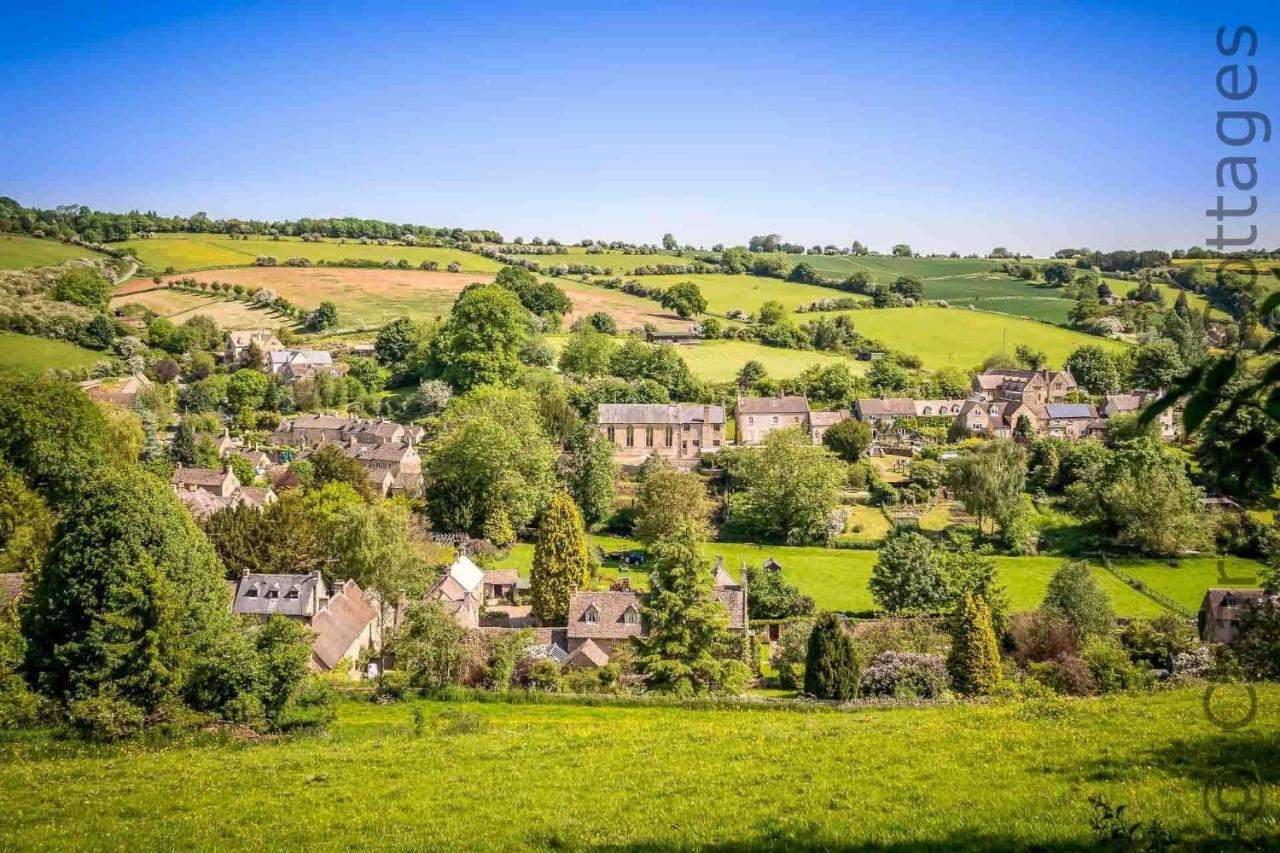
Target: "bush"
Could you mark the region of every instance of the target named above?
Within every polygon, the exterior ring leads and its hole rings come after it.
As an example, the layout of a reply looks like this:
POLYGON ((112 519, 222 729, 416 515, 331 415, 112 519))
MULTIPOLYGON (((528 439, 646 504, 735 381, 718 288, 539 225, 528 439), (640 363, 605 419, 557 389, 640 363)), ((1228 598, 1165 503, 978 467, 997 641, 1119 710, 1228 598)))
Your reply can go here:
POLYGON ((558 692, 562 690, 564 681, 561 667, 553 660, 545 658, 533 662, 528 668, 525 682, 529 689, 547 692, 558 692))
POLYGON ((281 714, 276 725, 282 731, 315 730, 322 729, 334 720, 336 713, 337 693, 330 685, 315 677, 305 682, 281 714))
POLYGON ((1146 689, 1151 686, 1152 678, 1147 668, 1131 661, 1125 649, 1113 640, 1095 640, 1088 643, 1082 653, 1082 658, 1087 665, 1097 689, 1103 693, 1146 689))
POLYGON ((375 700, 400 700, 404 698, 409 689, 409 676, 407 672, 400 670, 390 670, 382 673, 377 682, 374 693, 375 700))
POLYGON ((135 735, 144 727, 145 719, 141 708, 105 692, 89 698, 71 702, 68 708, 68 722, 84 739, 103 742, 117 741, 135 735))
POLYGON ((863 673, 861 687, 863 694, 873 696, 888 696, 904 699, 935 699, 944 692, 948 683, 947 676, 942 660, 936 656, 904 652, 886 651, 877 656, 863 673))
POLYGON ((251 693, 242 693, 225 703, 223 707, 223 715, 227 721, 247 726, 256 730, 263 730, 267 727, 266 712, 261 700, 251 693))
POLYGON ((1078 656, 1067 656, 1055 660, 1030 663, 1027 669, 1027 679, 1037 681, 1050 688, 1056 693, 1075 696, 1087 696, 1096 693, 1096 686, 1088 665, 1078 656))

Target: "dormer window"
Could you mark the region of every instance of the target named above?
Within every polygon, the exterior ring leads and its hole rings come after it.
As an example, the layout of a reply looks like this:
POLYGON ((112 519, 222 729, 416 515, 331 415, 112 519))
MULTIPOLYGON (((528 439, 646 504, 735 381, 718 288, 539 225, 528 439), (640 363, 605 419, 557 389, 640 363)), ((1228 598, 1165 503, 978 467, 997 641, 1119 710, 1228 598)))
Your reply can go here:
POLYGON ((258 591, 256 587, 249 587, 244 594, 244 597, 249 598, 254 598, 258 597, 258 591))
POLYGON ((295 600, 299 598, 299 591, 295 588, 287 592, 286 598, 291 600, 295 600))
POLYGON ((267 591, 266 598, 269 599, 279 599, 279 589, 272 589, 267 591))
POLYGON ((597 623, 599 614, 597 609, 594 605, 590 605, 584 613, 583 616, 583 621, 589 623, 597 623))
POLYGON ((634 607, 628 607, 622 615, 622 622, 625 624, 639 624, 640 620, 640 616, 634 607))

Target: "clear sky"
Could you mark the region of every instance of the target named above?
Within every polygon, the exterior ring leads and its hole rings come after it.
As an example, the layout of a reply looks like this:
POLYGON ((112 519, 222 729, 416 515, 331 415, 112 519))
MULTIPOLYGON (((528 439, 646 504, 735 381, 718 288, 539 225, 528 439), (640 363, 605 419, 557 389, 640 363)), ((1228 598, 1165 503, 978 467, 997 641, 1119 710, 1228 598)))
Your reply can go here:
MULTIPOLYGON (((262 218, 351 215, 436 225, 498 228, 505 236, 658 240, 666 230, 692 244, 743 243, 752 234, 776 232, 792 242, 848 244, 855 239, 882 250, 904 240, 920 251, 986 251, 996 245, 1041 254, 1066 245, 1110 248, 1204 244, 1215 197, 1216 110, 1229 107, 1215 92, 1217 27, 1249 24, 1259 31, 1259 92, 1246 104, 1280 121, 1280 3, 808 3, 785 3, 273 4, 218 3, 6 4, 0 35, 0 193, 40 207, 76 202, 104 209, 262 218)), ((1280 246, 1280 139, 1251 149, 1259 156, 1259 243, 1280 246)))

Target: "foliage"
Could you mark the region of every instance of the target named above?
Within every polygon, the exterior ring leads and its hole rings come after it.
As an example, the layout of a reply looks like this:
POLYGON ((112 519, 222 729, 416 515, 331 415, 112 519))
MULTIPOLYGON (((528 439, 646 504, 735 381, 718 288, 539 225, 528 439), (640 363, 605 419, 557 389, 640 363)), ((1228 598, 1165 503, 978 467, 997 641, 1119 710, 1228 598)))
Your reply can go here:
POLYGON ((1021 495, 1025 482, 1027 467, 1026 452, 1014 442, 1007 440, 994 440, 964 452, 948 464, 946 478, 948 486, 967 510, 977 518, 980 531, 985 520, 991 519, 996 526, 1004 527, 1013 520, 1022 503, 1021 495))
POLYGON ((1121 628, 1118 639, 1131 659, 1149 667, 1173 671, 1173 661, 1180 655, 1190 653, 1198 644, 1198 638, 1190 623, 1172 614, 1166 614, 1152 619, 1132 619, 1121 628))
POLYGON ((706 538, 710 531, 709 522, 711 507, 704 482, 695 473, 679 473, 664 459, 653 455, 642 468, 636 499, 635 534, 639 542, 649 545, 671 537, 685 524, 693 525, 698 539, 706 538))
POLYGON ((584 424, 571 435, 568 444, 568 454, 561 467, 561 477, 566 487, 581 511, 584 525, 591 528, 607 519, 613 512, 614 481, 616 469, 613 459, 613 446, 596 430, 584 424))
POLYGON ((386 324, 380 328, 375 340, 375 354, 380 365, 393 369, 399 369, 410 357, 418 346, 420 333, 417 324, 407 317, 403 317, 386 324))
POLYGON ((487 517, 501 505, 514 529, 527 526, 549 497, 557 451, 548 440, 539 421, 536 400, 528 392, 493 388, 482 388, 453 399, 439 423, 437 434, 423 462, 429 516, 436 530, 482 534, 487 517))
POLYGON ((936 611, 947 603, 949 598, 946 580, 935 556, 932 544, 923 535, 901 528, 895 528, 879 547, 869 583, 869 587, 878 605, 890 614, 936 611))
POLYGON ((571 310, 572 304, 567 295, 553 281, 541 280, 530 271, 521 267, 506 266, 497 273, 495 284, 508 290, 516 295, 521 305, 532 314, 540 316, 563 316, 571 310))
POLYGON ((1092 638, 1109 636, 1113 630, 1114 616, 1110 600, 1097 584, 1087 564, 1082 561, 1071 561, 1063 564, 1054 574, 1049 583, 1042 607, 1058 615, 1074 628, 1082 643, 1092 638))
POLYGON ((53 539, 56 518, 42 498, 28 487, 19 475, 0 459, 0 574, 15 573, 30 577, 38 570, 53 539))
POLYGON ((390 644, 394 651, 398 667, 409 673, 411 685, 416 688, 434 691, 460 683, 466 654, 463 648, 464 630, 437 600, 409 606, 404 624, 390 644))
POLYGON ((1147 672, 1146 668, 1133 662, 1123 646, 1112 637, 1093 639, 1086 643, 1081 652, 1081 658, 1086 664, 1097 688, 1100 692, 1105 693, 1145 688, 1150 685, 1151 679, 1147 672))
POLYGON ((746 523, 767 538, 797 544, 825 541, 828 537, 830 515, 839 503, 841 487, 845 478, 845 467, 827 447, 813 445, 807 434, 799 429, 784 429, 770 432, 759 451, 744 458, 740 478, 746 485, 734 507, 746 523))
POLYGON ((781 633, 772 663, 776 670, 780 688, 789 689, 797 689, 801 686, 803 678, 803 668, 807 655, 809 640, 814 624, 813 619, 801 619, 787 623, 781 633))
POLYGON ((333 444, 325 444, 308 457, 311 466, 312 488, 320 488, 331 483, 345 484, 367 501, 373 500, 376 495, 373 483, 364 467, 355 459, 345 454, 340 446, 333 444))
POLYGON ((749 673, 744 662, 732 658, 727 630, 727 615, 722 604, 713 594, 711 575, 701 555, 697 526, 687 523, 678 527, 672 536, 655 542, 650 548, 653 561, 653 586, 642 602, 642 614, 649 635, 640 640, 639 664, 651 688, 683 695, 708 692, 739 693, 744 687, 749 673))
POLYGON ((660 301, 663 307, 674 311, 680 318, 688 318, 707 312, 707 302, 697 284, 691 281, 684 281, 671 286, 664 292, 660 301))
POLYGON ((1269 598, 1243 609, 1237 636, 1232 646, 1237 660, 1249 678, 1260 680, 1280 680, 1280 605, 1273 598, 1269 598))
POLYGON ((528 315, 515 294, 500 285, 471 285, 459 295, 449 316, 432 342, 432 356, 441 377, 454 388, 463 391, 487 384, 509 385, 519 372, 521 351, 529 336, 528 315))
POLYGON ((886 651, 880 654, 862 671, 861 690, 863 694, 873 696, 887 696, 902 699, 934 699, 939 697, 947 690, 948 680, 947 671, 940 657, 910 652, 886 651))
POLYGON ((28 483, 53 503, 58 504, 76 492, 83 484, 84 479, 110 455, 107 443, 108 432, 105 418, 85 394, 72 383, 6 374, 0 376, 0 454, 28 483))
POLYGON ((1001 667, 997 641, 991 623, 990 613, 984 600, 965 591, 952 618, 952 645, 946 663, 954 686, 958 691, 966 694, 989 695, 1000 685, 1001 667))
POLYGON ((872 441, 870 425, 864 422, 850 418, 832 425, 823 433, 822 444, 846 462, 856 462, 869 447, 872 441))
POLYGON ((860 683, 860 672, 852 641, 845 632, 840 617, 833 613, 825 613, 818 618, 809 637, 804 674, 804 692, 821 699, 847 701, 856 698, 860 683))
POLYGON ((1090 344, 1078 348, 1069 355, 1064 367, 1071 372, 1079 385, 1096 395, 1115 393, 1120 390, 1121 380, 1120 372, 1113 357, 1102 347, 1090 344))
POLYGON ((750 614, 753 619, 788 619, 792 617, 812 615, 815 610, 815 604, 809 596, 801 595, 796 587, 785 580, 781 571, 768 569, 755 569, 744 567, 750 602, 750 614))
POLYGON ((567 616, 571 595, 577 589, 585 587, 588 575, 588 556, 585 533, 580 512, 570 496, 564 492, 557 492, 552 497, 540 521, 530 580, 533 614, 545 623, 563 623, 567 616))
POLYGON ((109 303, 113 286, 96 268, 88 266, 75 266, 66 270, 59 275, 54 287, 53 296, 55 300, 105 312, 109 303))
POLYGON ((589 377, 599 376, 608 373, 612 356, 616 348, 614 340, 610 335, 599 332, 593 326, 588 326, 572 333, 565 343, 559 357, 558 366, 565 373, 577 376, 589 377))

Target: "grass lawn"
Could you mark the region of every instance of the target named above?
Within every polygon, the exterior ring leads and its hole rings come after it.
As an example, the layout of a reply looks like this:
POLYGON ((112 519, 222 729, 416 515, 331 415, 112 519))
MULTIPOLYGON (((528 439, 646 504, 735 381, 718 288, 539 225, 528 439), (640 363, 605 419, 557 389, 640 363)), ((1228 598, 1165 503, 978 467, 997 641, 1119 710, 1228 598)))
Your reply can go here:
MULTIPOLYGON (((328 734, 255 744, 203 735, 150 745, 91 746, 30 731, 0 733, 0 799, 11 805, 0 828, 0 846, 7 850, 104 849, 577 849, 658 850, 697 849, 1083 850, 1101 845, 1090 832, 1091 796, 1128 806, 1128 821, 1159 820, 1174 836, 1204 849, 1221 849, 1227 841, 1203 805, 1204 786, 1224 771, 1232 779, 1258 772, 1266 801, 1280 795, 1280 687, 1260 685, 1257 719, 1243 732, 1224 732, 1206 718, 1197 687, 1100 699, 800 712, 778 709, 694 710, 664 707, 597 707, 569 704, 448 703, 423 700, 385 705, 345 700, 328 734), (413 735, 414 709, 424 715, 422 734, 413 735)), ((1243 836, 1249 849, 1264 849, 1280 841, 1273 817, 1246 823, 1243 836)))
POLYGON ((769 376, 777 378, 792 378, 814 364, 825 366, 836 363, 845 363, 856 374, 864 374, 869 364, 851 358, 818 351, 793 350, 766 346, 755 342, 721 340, 689 346, 682 346, 677 349, 694 374, 707 381, 726 381, 734 379, 741 368, 748 360, 757 360, 763 364, 769 376))
POLYGON ((9 333, 0 333, 0 370, 28 373, 42 373, 47 370, 91 366, 97 362, 109 358, 108 354, 83 348, 68 342, 46 338, 9 333))
POLYGON ((925 258, 903 258, 888 256, 840 256, 818 255, 789 255, 788 259, 792 264, 806 262, 825 278, 841 280, 858 271, 870 272, 877 284, 888 284, 898 277, 905 275, 920 278, 927 283, 929 279, 939 279, 990 273, 1002 262, 995 260, 977 259, 925 258))
POLYGON ((41 239, 9 234, 0 234, 0 270, 8 270, 57 265, 72 259, 88 257, 103 257, 92 251, 75 246, 65 245, 55 240, 41 239))
MULTIPOLYGON (((741 309, 753 314, 768 300, 777 300, 789 311, 816 301, 848 296, 862 300, 866 297, 822 286, 797 283, 768 277, 740 274, 709 273, 697 275, 648 275, 635 278, 642 284, 666 288, 683 281, 694 281, 707 301, 709 314, 722 316, 731 309, 741 309)), ((807 319, 800 316, 797 321, 807 319)))
POLYGON ((1240 557, 1226 557, 1222 558, 1205 556, 1177 560, 1175 564, 1157 560, 1116 560, 1113 565, 1194 611, 1198 610, 1208 587, 1253 588, 1259 586, 1258 563, 1240 557))
POLYGON ((987 356, 1003 351, 1013 353, 1018 344, 1026 344, 1046 353, 1050 366, 1061 366, 1069 354, 1081 345, 1096 345, 1111 351, 1121 351, 1125 345, 1115 341, 1021 318, 959 308, 916 307, 848 312, 858 332, 891 348, 920 356, 926 368, 934 369, 951 365, 967 368, 980 364, 987 356))
MULTIPOLYGON (((812 596, 819 608, 855 613, 868 612, 877 608, 867 585, 876 559, 876 551, 713 542, 705 545, 703 551, 707 559, 723 554, 727 570, 737 578, 741 563, 757 567, 770 556, 783 565, 783 575, 803 593, 812 596)), ((995 560, 1000 581, 1006 588, 1013 611, 1033 610, 1040 605, 1052 574, 1066 559, 1058 556, 1011 557, 998 555, 995 560)), ((1118 616, 1134 617, 1159 615, 1166 611, 1154 601, 1134 590, 1096 564, 1092 570, 1099 585, 1109 596, 1118 616)), ((515 567, 527 576, 532 563, 533 545, 521 544, 514 547, 511 556, 493 567, 515 567)), ((591 536, 591 547, 599 545, 609 551, 639 547, 636 543, 615 537, 591 536)), ((629 571, 633 584, 642 586, 648 571, 641 566, 629 571)), ((620 571, 610 568, 603 570, 603 577, 616 577, 620 571)), ((1142 561, 1147 566, 1164 565, 1156 561, 1142 561)))
POLYGON ((150 269, 159 272, 171 267, 180 272, 223 266, 251 266, 259 255, 275 256, 282 264, 288 257, 306 257, 314 262, 321 260, 365 259, 377 261, 406 259, 416 267, 423 260, 436 261, 442 270, 450 263, 457 261, 465 272, 495 272, 503 266, 496 261, 468 252, 446 248, 364 245, 355 240, 348 240, 344 245, 330 238, 320 243, 305 243, 296 238, 232 240, 224 235, 179 234, 175 235, 158 235, 154 238, 126 241, 122 246, 136 249, 141 262, 150 269))

